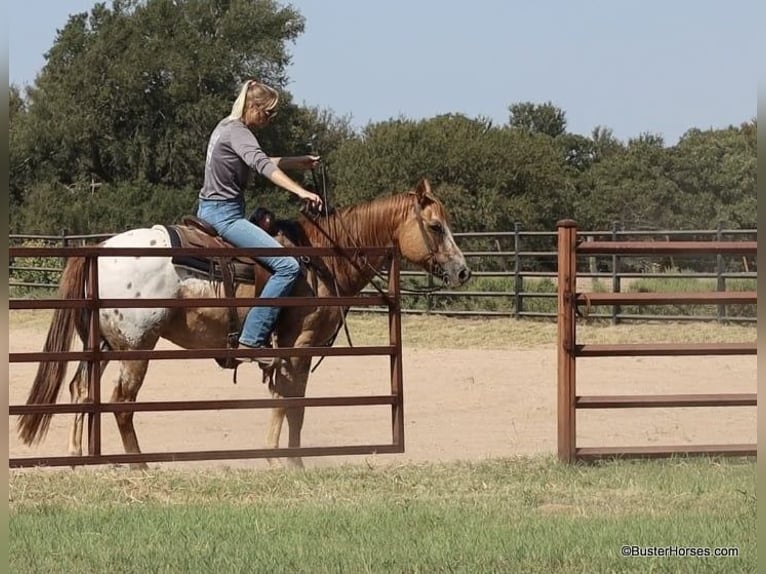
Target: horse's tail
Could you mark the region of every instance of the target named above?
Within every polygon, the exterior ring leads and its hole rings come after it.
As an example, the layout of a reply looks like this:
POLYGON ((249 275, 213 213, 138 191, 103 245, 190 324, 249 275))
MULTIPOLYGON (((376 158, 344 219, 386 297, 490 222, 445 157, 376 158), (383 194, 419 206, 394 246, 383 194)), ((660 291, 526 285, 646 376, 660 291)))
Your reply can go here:
MULTIPOLYGON (((52 404, 56 402, 66 371, 68 361, 45 361, 39 363, 37 373, 27 400, 27 404, 52 404)), ((84 331, 78 324, 82 320, 78 315, 81 310, 75 308, 55 309, 43 350, 45 352, 66 352, 70 350, 75 327, 77 326, 81 339, 84 331)), ((80 298, 84 296, 87 267, 85 258, 69 258, 63 271, 59 287, 59 294, 62 299, 80 298)), ((19 417, 17 428, 21 440, 28 445, 40 442, 45 437, 53 414, 27 413, 19 417)))

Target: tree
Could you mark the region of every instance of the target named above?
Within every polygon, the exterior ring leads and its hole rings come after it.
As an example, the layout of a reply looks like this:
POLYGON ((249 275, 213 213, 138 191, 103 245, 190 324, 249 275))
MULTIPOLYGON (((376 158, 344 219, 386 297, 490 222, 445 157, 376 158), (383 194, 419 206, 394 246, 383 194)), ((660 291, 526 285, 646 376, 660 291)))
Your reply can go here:
POLYGON ((30 172, 28 166, 28 161, 19 143, 23 138, 22 133, 24 118, 27 112, 26 104, 17 86, 11 85, 9 89, 9 183, 10 205, 12 211, 18 207, 23 201, 23 191, 30 178, 30 172))
POLYGON ((566 169, 556 144, 550 137, 539 134, 522 132, 505 126, 497 127, 485 118, 472 119, 459 114, 447 114, 419 121, 402 118, 367 125, 360 136, 346 141, 332 157, 331 168, 339 205, 345 205, 412 188, 420 177, 428 177, 438 193, 443 193, 453 217, 454 228, 459 231, 509 229, 515 220, 522 220, 529 229, 540 228, 567 214, 568 188, 566 169))
POLYGON ((542 104, 535 104, 531 102, 514 103, 509 106, 510 117, 509 124, 512 128, 518 129, 530 133, 543 134, 553 138, 560 136, 566 132, 566 115, 564 111, 550 102, 542 104))
POLYGON ((35 173, 41 168, 42 177, 68 184, 93 177, 103 182, 141 181, 180 187, 200 185, 207 138, 218 120, 226 114, 243 79, 255 76, 276 87, 284 88, 289 55, 285 46, 303 31, 303 18, 291 7, 282 7, 272 0, 231 1, 183 0, 113 1, 111 7, 98 3, 90 12, 71 16, 46 55, 46 63, 29 94, 27 140, 19 144, 29 156, 35 173))
POLYGON ((683 197, 688 225, 713 229, 720 221, 729 227, 757 227, 756 214, 757 199, 756 184, 757 161, 756 142, 756 122, 754 120, 737 127, 703 131, 698 129, 688 130, 672 151, 673 177, 683 197))

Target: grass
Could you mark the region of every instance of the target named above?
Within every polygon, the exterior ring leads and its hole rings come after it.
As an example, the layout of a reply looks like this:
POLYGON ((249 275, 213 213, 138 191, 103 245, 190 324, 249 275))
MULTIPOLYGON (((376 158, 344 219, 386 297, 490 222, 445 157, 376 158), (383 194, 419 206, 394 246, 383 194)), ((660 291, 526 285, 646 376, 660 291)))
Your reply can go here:
POLYGON ((223 470, 202 472, 156 470, 144 473, 110 470, 91 470, 12 473, 10 484, 10 570, 18 574, 29 572, 487 572, 755 572, 755 465, 752 461, 680 458, 663 461, 616 461, 590 465, 564 466, 547 456, 452 464, 431 464, 377 467, 373 465, 317 469, 300 472, 223 470), (621 557, 619 550, 624 544, 646 546, 738 547, 738 558, 621 557))

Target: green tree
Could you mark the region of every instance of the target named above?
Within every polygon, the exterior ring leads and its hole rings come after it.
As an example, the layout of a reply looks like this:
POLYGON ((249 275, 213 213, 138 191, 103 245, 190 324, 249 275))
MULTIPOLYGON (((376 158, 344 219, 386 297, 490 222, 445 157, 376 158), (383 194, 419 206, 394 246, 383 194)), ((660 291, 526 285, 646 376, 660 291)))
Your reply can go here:
POLYGON ((673 177, 683 197, 685 217, 689 226, 713 228, 721 221, 725 226, 739 228, 757 227, 756 214, 757 201, 756 184, 756 122, 754 120, 737 127, 704 131, 697 129, 687 131, 672 151, 673 177))
POLYGON ((331 170, 339 204, 345 205, 379 196, 412 188, 419 178, 427 177, 447 201, 457 230, 486 230, 509 229, 517 219, 523 221, 528 228, 539 228, 567 212, 568 188, 566 169, 556 144, 548 135, 518 131, 507 126, 497 127, 485 118, 471 119, 458 114, 449 114, 418 121, 401 118, 367 125, 359 137, 347 140, 332 158, 331 170))
POLYGON ((29 160, 24 154, 22 147, 19 142, 23 139, 22 133, 25 115, 27 114, 26 103, 17 86, 11 85, 9 89, 9 183, 10 205, 12 213, 23 201, 23 191, 30 179, 31 174, 28 166, 29 160))
POLYGON ((627 229, 648 228, 671 228, 681 225, 684 210, 678 188, 672 178, 672 165, 669 154, 661 137, 654 134, 646 133, 630 140, 624 150, 615 152, 593 165, 587 178, 587 185, 582 185, 578 191, 575 206, 576 219, 583 228, 609 229, 614 221, 621 222, 627 229))
MULTIPOLYGON (((182 187, 200 185, 207 137, 218 120, 225 115, 243 78, 255 77, 282 89, 286 83, 287 45, 303 31, 303 18, 291 7, 282 7, 272 0, 229 1, 184 0, 113 1, 111 7, 98 3, 90 12, 71 16, 46 55, 46 63, 28 96, 27 139, 18 145, 29 155, 33 170, 43 178, 69 184, 94 178, 102 182, 139 181, 182 187)), ((289 113, 281 121, 289 121, 289 113)))
POLYGON ((530 102, 522 102, 511 104, 509 108, 510 115, 509 124, 512 128, 518 129, 530 133, 544 134, 554 138, 563 135, 566 131, 566 114, 562 109, 554 105, 550 101, 542 104, 537 104, 530 102))

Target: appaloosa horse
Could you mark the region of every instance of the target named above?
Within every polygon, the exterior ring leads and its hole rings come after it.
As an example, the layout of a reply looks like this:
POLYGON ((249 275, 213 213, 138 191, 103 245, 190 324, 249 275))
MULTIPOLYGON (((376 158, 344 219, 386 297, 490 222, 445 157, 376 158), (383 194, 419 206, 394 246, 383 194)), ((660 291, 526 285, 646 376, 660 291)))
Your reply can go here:
MULTIPOLYGON (((403 258, 420 266, 452 287, 467 282, 471 273, 450 231, 446 209, 425 178, 413 190, 343 209, 315 221, 302 216, 292 223, 303 245, 326 247, 390 246, 397 242, 403 258)), ((225 348, 230 326, 230 312, 225 308, 130 308, 100 310, 101 348, 116 350, 153 349, 161 337, 185 349, 225 348)), ((177 264, 171 257, 99 257, 99 294, 101 298, 209 298, 222 296, 221 282, 177 264)), ((296 296, 330 296, 356 296, 387 263, 384 256, 353 260, 340 257, 315 258, 291 293, 296 296)), ((283 307, 276 328, 276 347, 324 346, 331 344, 343 318, 344 308, 324 307, 283 307)), ((279 361, 270 389, 273 397, 304 397, 312 357, 291 357, 279 361)), ((56 309, 43 351, 60 353, 70 349, 75 329, 82 340, 88 335, 83 314, 79 309, 56 309)), ((66 362, 42 362, 39 366, 27 404, 55 404, 66 370, 66 362)), ((266 440, 267 448, 278 448, 283 419, 289 422, 289 447, 299 447, 305 407, 273 408, 266 440)), ((112 396, 112 402, 134 402, 147 372, 148 360, 120 361, 120 371, 112 396)), ((106 247, 171 247, 171 239, 165 226, 124 231, 102 243, 106 247)), ((69 258, 59 285, 61 298, 84 298, 86 277, 85 258, 69 258)), ((47 435, 51 414, 24 414, 18 420, 19 435, 26 444, 38 443, 47 435)), ((126 454, 140 453, 132 412, 116 412, 115 416, 126 454)), ((87 363, 81 363, 70 384, 72 403, 87 401, 87 363)), ((83 414, 78 413, 71 429, 69 451, 71 455, 81 455, 83 414)), ((261 291, 263 280, 254 284, 237 283, 236 296, 253 298, 261 291)), ((303 466, 300 458, 290 458, 288 463, 303 466)), ((248 308, 239 309, 241 322, 248 308)))

